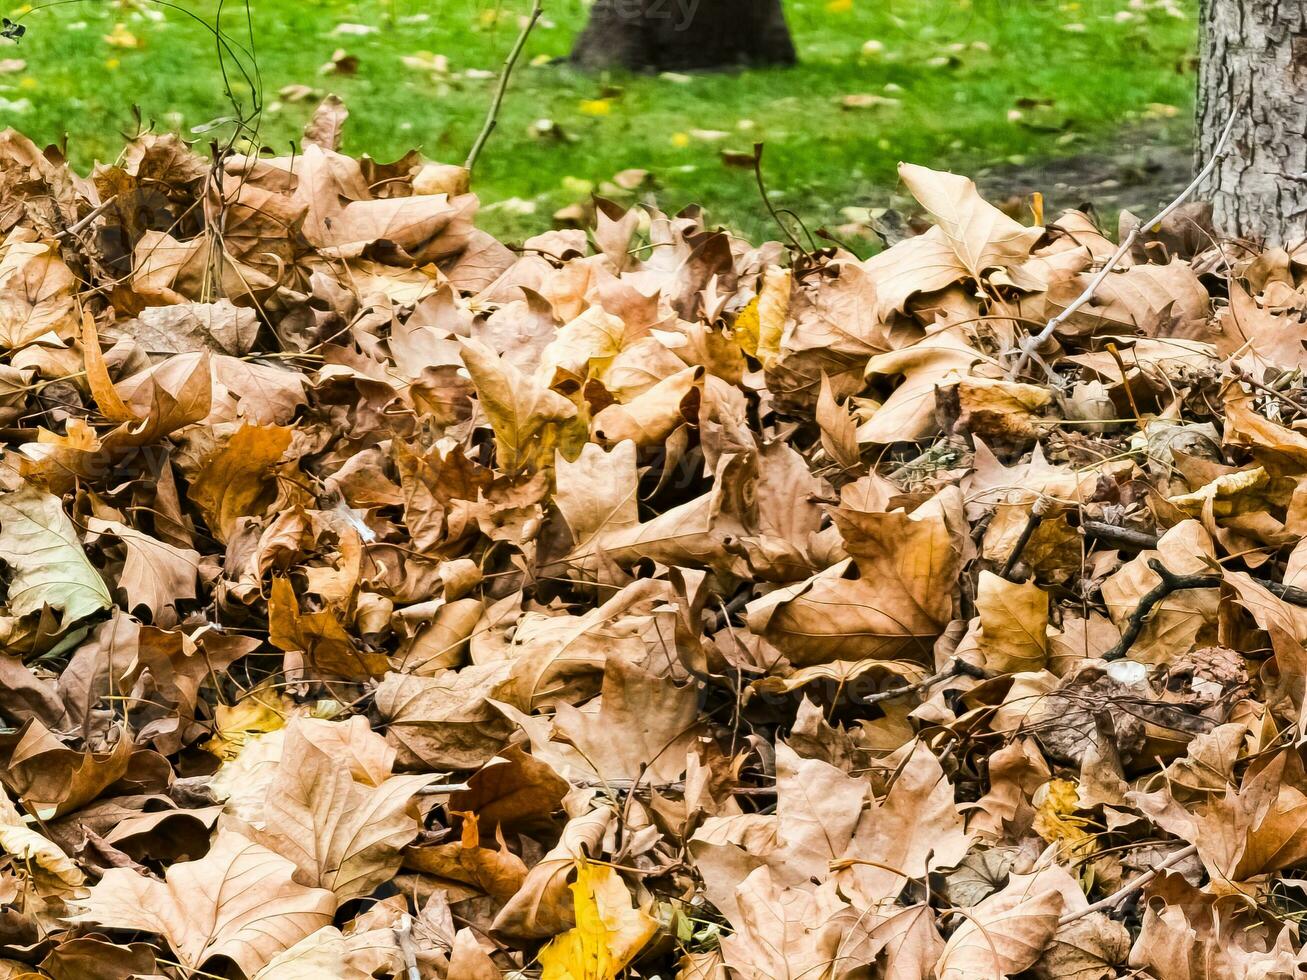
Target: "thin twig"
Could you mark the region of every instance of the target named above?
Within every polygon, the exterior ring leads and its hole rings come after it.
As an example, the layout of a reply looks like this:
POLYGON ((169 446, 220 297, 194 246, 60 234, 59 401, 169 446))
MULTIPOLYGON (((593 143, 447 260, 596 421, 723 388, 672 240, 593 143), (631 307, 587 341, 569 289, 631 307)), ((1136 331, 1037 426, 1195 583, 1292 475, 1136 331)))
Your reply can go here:
MULTIPOLYGON (((1099 522, 1086 520, 1081 524, 1082 530, 1089 535, 1116 545, 1130 547, 1140 551, 1156 549, 1159 540, 1156 536, 1140 531, 1099 522)), ((1301 587, 1254 576, 1247 576, 1252 582, 1270 592, 1278 598, 1292 605, 1307 607, 1307 590, 1301 587)), ((1223 581, 1219 575, 1193 577, 1209 579, 1209 584, 1189 587, 1218 587, 1223 581)), ((1153 566, 1154 559, 1148 563, 1153 566)))
POLYGON ((525 46, 531 32, 543 13, 543 0, 534 0, 534 4, 526 22, 503 65, 494 97, 482 129, 472 147, 465 163, 465 170, 472 171, 485 144, 497 125, 498 115, 505 96, 512 71, 525 46))
POLYGON ((747 589, 734 597, 717 611, 711 615, 707 628, 709 634, 714 633, 730 625, 732 616, 744 609, 752 599, 751 589, 747 589))
POLYGON ((964 675, 980 680, 986 679, 987 675, 981 668, 959 658, 954 658, 946 667, 917 683, 869 695, 858 699, 860 704, 871 705, 898 698, 924 690, 935 684, 953 677, 964 675))
POLYGON ((74 238, 97 218, 113 205, 117 198, 116 193, 108 198, 72 225, 54 235, 56 239, 74 238))
POLYGON ((1120 372, 1124 389, 1133 415, 1138 426, 1143 429, 1145 423, 1140 414, 1128 375, 1128 370, 1115 343, 1109 342, 1105 347, 1117 365, 1120 372))
POLYGON ((1095 912, 1111 909, 1152 881, 1158 874, 1173 867, 1197 852, 1197 844, 1190 844, 1174 852, 1155 867, 1139 875, 1107 897, 1076 912, 1070 913, 1060 918, 1058 924, 1059 929, 1095 912))
MULTIPOLYGON (((666 782, 653 782, 627 777, 615 777, 607 779, 586 778, 570 780, 574 786, 603 789, 618 794, 633 794, 638 798, 648 798, 653 790, 662 793, 681 794, 685 793, 685 782, 681 780, 666 782)), ((728 791, 734 796, 755 796, 768 797, 775 796, 777 791, 774 786, 736 786, 728 791)))
POLYGON ((416 791, 416 795, 424 796, 437 795, 449 795, 459 792, 468 792, 471 788, 469 784, 464 783, 460 784, 439 784, 422 787, 416 791))
POLYGON ((1087 535, 1119 547, 1126 547, 1138 550, 1152 550, 1157 547, 1159 540, 1158 536, 1142 531, 1094 520, 1085 520, 1081 522, 1081 530, 1087 535))
POLYGON ((1048 508, 1047 498, 1041 495, 1034 503, 1027 521, 1000 574, 1003 579, 1011 580, 1011 576, 1032 536, 1042 522, 1048 508))
POLYGON ((1231 113, 1211 158, 1190 184, 1169 204, 1152 219, 1135 225, 1119 245, 1116 251, 1094 277, 1082 293, 1060 313, 1050 319, 1039 333, 1027 337, 1020 342, 1021 356, 1008 374, 1009 379, 1015 379, 1023 373, 1037 349, 1047 341, 1058 327, 1082 307, 1093 299, 1098 290, 1133 246, 1143 231, 1156 227, 1195 192, 1225 156, 1227 144, 1238 114, 1236 110, 1231 113))
POLYGON ((753 149, 753 157, 752 161, 755 179, 761 200, 775 223, 788 238, 795 249, 806 258, 808 253, 793 232, 782 220, 767 191, 762 170, 762 160, 765 144, 761 142, 755 142, 753 149))
POLYGON ((412 936, 412 919, 406 912, 402 917, 398 926, 392 927, 396 942, 405 960, 405 974, 406 980, 420 980, 421 974, 416 958, 416 945, 412 936))
POLYGON ((1307 415, 1307 406, 1290 397, 1283 392, 1257 381, 1247 370, 1235 364, 1231 369, 1235 377, 1254 388, 1258 389, 1268 396, 1284 403, 1295 409, 1302 414, 1307 415))
POLYGON ((1119 641, 1102 656, 1106 662, 1123 658, 1143 630, 1146 621, 1153 610, 1161 601, 1176 591, 1219 587, 1224 580, 1218 575, 1177 575, 1165 567, 1159 559, 1148 559, 1147 565, 1161 578, 1159 582, 1141 598, 1137 607, 1129 616, 1119 641))

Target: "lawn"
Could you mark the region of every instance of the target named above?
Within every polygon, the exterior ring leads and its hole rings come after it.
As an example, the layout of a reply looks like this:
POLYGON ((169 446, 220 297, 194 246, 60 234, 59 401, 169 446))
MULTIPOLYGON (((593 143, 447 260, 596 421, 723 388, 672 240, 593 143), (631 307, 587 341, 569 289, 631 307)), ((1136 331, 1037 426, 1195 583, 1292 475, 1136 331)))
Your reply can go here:
MULTIPOLYGON (((714 219, 748 234, 772 233, 751 172, 722 160, 763 141, 767 179, 777 206, 795 211, 811 227, 840 224, 843 207, 887 204, 899 159, 970 171, 1007 160, 1035 160, 1108 146, 1131 120, 1159 119, 1148 131, 1161 139, 1186 140, 1192 106, 1195 0, 787 0, 786 7, 803 63, 794 69, 676 77, 586 76, 558 63, 587 15, 583 0, 546 0, 546 16, 533 35, 473 184, 488 207, 482 224, 508 236, 546 227, 554 210, 578 202, 624 169, 649 170, 665 208, 699 201, 714 219)), ((67 138, 68 153, 79 167, 114 156, 138 106, 145 123, 205 138, 203 126, 231 114, 212 28, 217 22, 232 44, 252 45, 264 107, 259 130, 261 142, 281 152, 296 137, 314 104, 304 90, 337 92, 351 108, 345 149, 389 159, 416 145, 432 158, 461 163, 484 118, 498 68, 530 0, 265 0, 175 5, 136 0, 62 0, 9 10, 28 30, 18 45, 0 49, 0 59, 23 59, 25 67, 0 76, 0 121, 45 142, 67 138), (354 74, 322 71, 339 50, 358 63, 354 74)), ((253 91, 228 62, 233 94, 248 109, 253 91)))

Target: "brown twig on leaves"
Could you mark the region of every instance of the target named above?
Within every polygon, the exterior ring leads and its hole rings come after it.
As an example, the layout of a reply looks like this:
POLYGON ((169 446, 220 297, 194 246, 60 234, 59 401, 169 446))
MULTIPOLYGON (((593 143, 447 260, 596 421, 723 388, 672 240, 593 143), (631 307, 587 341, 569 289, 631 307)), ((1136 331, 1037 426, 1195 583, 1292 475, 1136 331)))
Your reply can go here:
POLYGON ((986 679, 988 675, 980 668, 959 658, 953 658, 947 666, 919 682, 886 691, 868 695, 859 699, 859 704, 872 705, 891 700, 924 690, 937 683, 955 676, 967 676, 980 680, 986 679))
POLYGON ((465 792, 471 789, 469 784, 463 783, 461 784, 439 784, 429 785, 421 788, 416 791, 416 795, 449 795, 459 792, 465 792))
MULTIPOLYGON (((1266 395, 1293 408, 1303 415, 1307 416, 1307 406, 1274 387, 1259 382, 1245 369, 1237 365, 1231 365, 1231 372, 1239 381, 1262 392, 1266 395)), ((1281 378, 1287 378, 1291 375, 1286 375, 1281 378)))
MULTIPOLYGON (((1176 576, 1163 568, 1157 559, 1151 559, 1148 564, 1165 580, 1142 598, 1140 606, 1130 620, 1139 615, 1146 619, 1147 612, 1168 593, 1183 588, 1208 588, 1221 586, 1223 579, 1217 575, 1176 576), (1165 591, 1155 599, 1149 600, 1153 593, 1165 588, 1167 575, 1178 582, 1187 579, 1197 584, 1182 584, 1165 591)), ((1084 521, 1081 526, 1086 533, 1098 539, 1140 550, 1156 549, 1158 538, 1144 532, 1095 521, 1084 521)), ((1307 589, 1249 575, 1251 581, 1291 605, 1307 607, 1307 589)), ((1107 659, 1116 659, 1122 656, 1129 645, 1123 633, 1122 641, 1108 651, 1107 659)), ((1138 628, 1130 637, 1130 642, 1137 638, 1138 628)))
POLYGON ((532 30, 543 14, 543 0, 534 0, 534 4, 526 22, 518 36, 503 65, 495 93, 483 127, 472 147, 464 166, 469 172, 473 170, 484 146, 497 125, 499 112, 506 93, 511 74, 532 30))
POLYGON ((752 599, 751 590, 747 589, 732 598, 710 617, 706 631, 710 634, 715 633, 729 625, 731 621, 731 617, 745 608, 752 599))
POLYGON ((1114 545, 1142 551, 1156 549, 1159 540, 1158 536, 1146 532, 1094 520, 1083 520, 1080 527, 1087 535, 1114 545))
POLYGON ((1110 910, 1153 880, 1159 873, 1173 867, 1197 852, 1197 844, 1190 844, 1174 852, 1155 867, 1139 875, 1110 895, 1076 912, 1070 913, 1060 918, 1058 924, 1059 929, 1095 912, 1110 910))
MULTIPOLYGON (((1083 306, 1092 300, 1105 281, 1131 249, 1143 231, 1157 226, 1190 197, 1212 172, 1225 155, 1228 141, 1238 114, 1237 109, 1230 116, 1211 157, 1194 179, 1176 198, 1149 221, 1137 224, 1120 243, 1117 249, 1090 282, 1082 293, 1057 315, 1051 318, 1039 332, 1023 339, 1018 346, 1022 353, 1008 373, 1009 380, 1016 379, 1024 372, 1032 358, 1038 359, 1037 351, 1052 335, 1056 329, 1083 306)), ((1051 368, 1039 359, 1052 380, 1056 380, 1051 368)))
POLYGON ((1115 343, 1107 342, 1106 348, 1116 364, 1120 373, 1123 387, 1125 391, 1131 411, 1137 424, 1141 428, 1145 425, 1139 410, 1128 375, 1128 369, 1115 343))
POLYGON ((1102 656, 1106 662, 1123 658, 1138 637, 1153 609, 1166 597, 1177 591, 1219 587, 1224 580, 1218 575, 1177 575, 1165 567, 1159 559, 1148 559, 1148 565, 1162 580, 1143 596, 1135 610, 1129 616, 1119 641, 1102 656))
POLYGON ((416 945, 412 936, 412 930, 413 920, 406 912, 402 917, 399 925, 393 928, 394 936, 405 962, 405 980, 420 980, 421 975, 416 958, 416 945))
MULTIPOLYGON (((615 778, 604 779, 594 778, 572 780, 573 785, 604 790, 614 793, 633 793, 638 799, 649 799, 653 790, 662 793, 683 794, 685 790, 684 780, 656 783, 629 778, 615 778)), ((733 795, 771 797, 776 795, 777 791, 774 786, 737 786, 728 791, 733 795)))
POLYGON ((112 195, 98 205, 82 218, 68 227, 54 235, 55 239, 74 239, 97 218, 107 210, 117 200, 117 195, 112 195))
POLYGON ((1048 510, 1048 498, 1041 495, 1034 503, 1027 521, 1000 574, 1002 578, 1011 580, 1011 576, 1032 536, 1041 523, 1048 510))
MULTIPOLYGON (((1109 661, 1124 657, 1141 632, 1152 609, 1171 593, 1182 590, 1220 587, 1225 580, 1219 575, 1200 574, 1188 575, 1177 575, 1165 567, 1160 560, 1155 558, 1148 561, 1148 565, 1162 580, 1142 597, 1135 611, 1130 614, 1119 641, 1103 655, 1103 659, 1109 661)), ((1291 605, 1307 606, 1307 589, 1261 579, 1251 579, 1255 583, 1291 605)))

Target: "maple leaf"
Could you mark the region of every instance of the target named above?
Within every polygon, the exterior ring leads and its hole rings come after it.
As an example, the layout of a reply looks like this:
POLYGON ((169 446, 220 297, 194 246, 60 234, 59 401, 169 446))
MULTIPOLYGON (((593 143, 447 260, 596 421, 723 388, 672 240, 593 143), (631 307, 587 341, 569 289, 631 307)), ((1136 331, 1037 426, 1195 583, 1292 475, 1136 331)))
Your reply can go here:
POLYGON ((461 838, 458 843, 411 849, 404 855, 404 866, 444 879, 449 890, 468 885, 473 894, 483 892, 501 904, 512 898, 521 886, 527 872, 525 864, 509 850, 500 835, 498 848, 482 847, 480 841, 480 824, 476 813, 461 813, 463 822, 461 838))
POLYGON ((373 788, 357 784, 348 769, 339 768, 332 756, 314 746, 307 731, 294 721, 287 727, 282 757, 268 793, 264 811, 264 827, 256 839, 294 863, 304 875, 301 880, 332 891, 341 903, 370 893, 378 884, 391 878, 400 864, 400 850, 416 836, 420 824, 407 812, 410 799, 431 777, 421 775, 393 776, 373 788))
POLYGON ((207 457, 191 487, 190 495, 203 514, 212 531, 222 540, 229 539, 239 519, 253 514, 260 504, 266 505, 274 488, 270 472, 289 446, 292 433, 288 427, 243 425, 227 444, 207 457))
POLYGON ((52 245, 23 239, 21 230, 14 230, 0 248, 3 255, 0 259, 0 346, 11 350, 24 347, 47 333, 67 338, 76 330, 77 320, 74 313, 74 276, 52 245))
POLYGON ((111 928, 140 930, 162 935, 187 970, 201 970, 213 956, 226 956, 252 976, 272 958, 329 923, 338 902, 329 890, 301 886, 292 880, 295 864, 232 831, 221 831, 204 859, 171 865, 163 882, 127 868, 111 868, 80 903, 82 910, 71 920, 111 928))
POLYGON ((164 626, 176 625, 176 602, 196 598, 196 581, 200 555, 196 550, 178 548, 119 522, 92 518, 87 523, 88 531, 99 534, 106 533, 118 538, 126 547, 126 561, 118 583, 127 595, 129 609, 143 606, 150 611, 156 624, 164 626))
POLYGON ((1063 895, 1055 888, 1038 888, 1039 875, 1023 877, 1015 876, 1005 888, 975 906, 947 942, 934 969, 941 980, 1002 980, 1029 968, 1055 935, 1064 905, 1063 895))
POLYGON ((495 432, 498 467, 512 474, 547 464, 563 438, 561 425, 577 416, 576 406, 535 379, 525 376, 515 367, 476 340, 465 340, 462 354, 464 362, 477 390, 479 403, 495 432))
POLYGON ((1306 862, 1307 778, 1298 749, 1307 729, 1307 393, 1302 384, 1307 247, 1230 250, 1201 205, 1179 205, 1151 224, 1123 214, 1121 249, 1081 211, 1026 225, 986 202, 969 179, 904 163, 899 172, 930 224, 850 208, 848 235, 875 228, 889 247, 865 262, 841 248, 800 252, 711 229, 697 209, 660 213, 644 170, 596 182, 594 203, 570 211, 595 226, 554 228, 509 247, 477 227, 469 169, 408 154, 389 164, 338 152, 349 113, 328 95, 293 155, 225 153, 217 164, 174 135, 140 134, 86 179, 15 132, 0 133, 0 427, 8 476, 0 477, 0 716, 0 905, 12 955, 0 974, 103 977, 234 972, 255 980, 423 975, 484 980, 533 965, 549 980, 612 980, 628 972, 696 980, 1104 978, 1127 966, 1157 978, 1294 975, 1307 959, 1297 928, 1275 921, 1306 862))
POLYGON ((618 975, 657 931, 657 922, 645 912, 632 906, 630 896, 618 873, 610 867, 592 864, 582 859, 576 866, 576 880, 571 886, 574 898, 576 926, 550 941, 539 953, 543 980, 616 980, 618 975))

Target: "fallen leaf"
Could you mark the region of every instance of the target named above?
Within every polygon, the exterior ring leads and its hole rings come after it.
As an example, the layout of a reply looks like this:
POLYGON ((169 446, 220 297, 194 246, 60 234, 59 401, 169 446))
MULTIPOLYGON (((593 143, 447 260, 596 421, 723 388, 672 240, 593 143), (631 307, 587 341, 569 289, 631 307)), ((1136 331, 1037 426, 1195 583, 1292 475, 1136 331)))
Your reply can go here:
POLYGON ((657 921, 632 904, 631 897, 617 872, 606 866, 592 864, 582 859, 576 866, 576 880, 571 887, 574 897, 576 926, 554 939, 540 951, 539 958, 542 969, 542 980, 614 980, 630 961, 649 941, 657 930, 657 921))
POLYGON ((254 975, 275 956, 330 923, 337 901, 330 891, 302 886, 292 880, 295 864, 231 831, 219 833, 207 855, 201 860, 173 864, 163 882, 126 868, 111 868, 80 904, 82 909, 72 920, 117 929, 138 930, 162 935, 187 970, 201 970, 214 956, 226 956, 248 975, 254 975))

